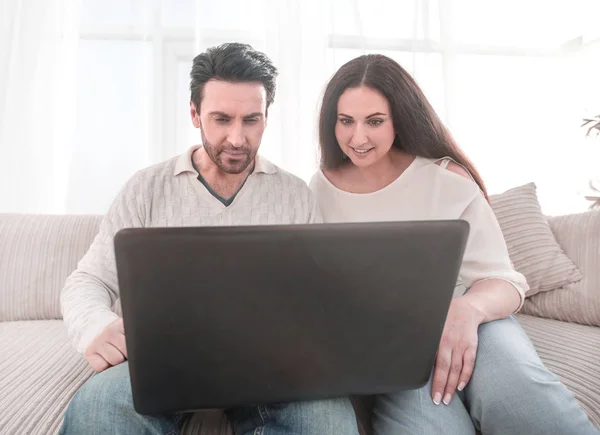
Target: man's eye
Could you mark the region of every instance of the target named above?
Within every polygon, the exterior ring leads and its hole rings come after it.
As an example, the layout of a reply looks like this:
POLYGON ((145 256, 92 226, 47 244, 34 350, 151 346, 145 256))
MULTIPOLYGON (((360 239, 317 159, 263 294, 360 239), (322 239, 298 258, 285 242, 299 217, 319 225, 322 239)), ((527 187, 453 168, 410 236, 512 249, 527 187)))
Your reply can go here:
POLYGON ((229 119, 225 118, 216 118, 216 121, 220 123, 225 123, 229 121, 229 119))
POLYGON ((254 124, 258 122, 258 119, 256 118, 249 118, 251 119, 246 119, 245 122, 249 124, 254 124))

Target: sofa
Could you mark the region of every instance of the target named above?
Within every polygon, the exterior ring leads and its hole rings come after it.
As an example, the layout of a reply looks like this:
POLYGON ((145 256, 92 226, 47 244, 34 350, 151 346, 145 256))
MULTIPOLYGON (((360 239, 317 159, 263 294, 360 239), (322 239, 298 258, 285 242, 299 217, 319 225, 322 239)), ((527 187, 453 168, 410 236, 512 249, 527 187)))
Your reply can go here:
MULTIPOLYGON (((59 295, 66 278, 86 251, 98 229, 101 216, 64 216, 0 214, 0 434, 56 434, 70 400, 76 391, 93 374, 83 358, 72 347, 61 318, 59 295)), ((490 198, 506 240, 514 264, 534 285, 522 311, 516 315, 547 367, 555 373, 574 394, 592 422, 600 429, 600 210, 566 216, 544 217, 535 199, 535 186, 531 184, 490 198), (534 253, 541 241, 542 253, 534 253)), ((197 412, 185 425, 184 434, 232 434, 229 422, 221 410, 197 412)), ((370 433, 369 399, 359 398, 354 401, 362 433, 370 433)))

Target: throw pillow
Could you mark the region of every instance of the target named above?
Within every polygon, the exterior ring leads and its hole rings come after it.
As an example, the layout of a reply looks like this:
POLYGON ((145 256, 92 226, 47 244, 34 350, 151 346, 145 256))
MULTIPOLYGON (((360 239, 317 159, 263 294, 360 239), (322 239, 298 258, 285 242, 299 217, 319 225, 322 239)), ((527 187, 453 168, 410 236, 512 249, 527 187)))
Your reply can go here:
POLYGON ((541 317, 595 326, 600 326, 600 209, 589 212, 565 216, 550 217, 548 221, 558 241, 566 253, 575 263, 583 273, 584 278, 580 282, 567 284, 558 291, 541 293, 526 300, 521 312, 541 317))
POLYGON ((516 270, 523 274, 527 279, 530 289, 527 293, 527 298, 537 293, 558 289, 569 284, 579 282, 582 278, 582 274, 575 264, 563 252, 542 212, 538 201, 536 185, 532 182, 522 186, 511 189, 501 194, 490 196, 490 204, 496 216, 503 233, 511 259, 516 270))

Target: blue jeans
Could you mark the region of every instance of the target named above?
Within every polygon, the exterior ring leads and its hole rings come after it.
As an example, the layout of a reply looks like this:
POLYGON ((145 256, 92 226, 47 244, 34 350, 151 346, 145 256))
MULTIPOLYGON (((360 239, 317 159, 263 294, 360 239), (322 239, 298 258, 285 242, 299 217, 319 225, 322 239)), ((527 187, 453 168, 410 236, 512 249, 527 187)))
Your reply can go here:
POLYGON ((431 396, 431 381, 421 389, 380 396, 376 399, 373 421, 375 435, 429 434, 468 435, 478 430, 484 435, 558 434, 563 435, 599 435, 599 431, 595 429, 573 396, 554 374, 545 368, 528 337, 515 319, 511 317, 481 325, 479 329, 479 344, 473 376, 465 389, 454 396, 449 405, 434 405, 431 396))
MULTIPOLYGON (((139 414, 134 410, 129 374, 128 363, 126 362, 91 377, 75 395, 68 407, 60 434, 84 434, 88 435, 129 434, 143 435, 158 434, 178 434, 187 415, 179 414, 152 417, 139 414)), ((317 435, 340 434, 359 435, 354 410, 348 398, 331 400, 273 405, 229 410, 228 414, 238 435, 317 435)))

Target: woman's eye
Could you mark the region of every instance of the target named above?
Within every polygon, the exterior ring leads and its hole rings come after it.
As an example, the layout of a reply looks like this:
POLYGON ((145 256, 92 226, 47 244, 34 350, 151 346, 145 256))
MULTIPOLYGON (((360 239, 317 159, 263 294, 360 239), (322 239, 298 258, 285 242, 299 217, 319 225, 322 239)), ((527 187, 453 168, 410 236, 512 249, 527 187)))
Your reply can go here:
POLYGON ((341 120, 340 118, 340 122, 344 125, 351 125, 353 121, 350 119, 346 118, 342 118, 341 120))
POLYGON ((383 122, 383 120, 376 119, 374 120, 370 120, 369 123, 372 126, 378 126, 382 124, 383 122))

